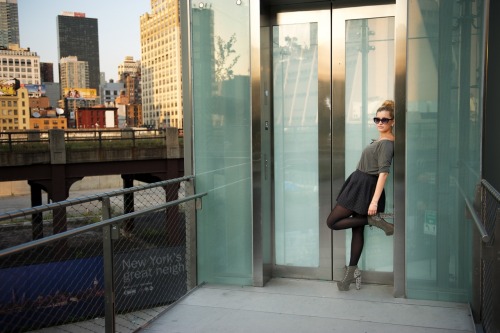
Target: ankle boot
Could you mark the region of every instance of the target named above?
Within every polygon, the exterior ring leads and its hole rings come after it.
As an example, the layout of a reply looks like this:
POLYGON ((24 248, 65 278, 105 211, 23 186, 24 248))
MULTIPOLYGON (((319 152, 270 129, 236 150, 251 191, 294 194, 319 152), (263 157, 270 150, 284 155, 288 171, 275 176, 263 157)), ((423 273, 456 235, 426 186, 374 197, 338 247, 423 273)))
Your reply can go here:
POLYGON ((345 269, 345 273, 344 277, 341 281, 337 282, 338 289, 341 291, 345 291, 349 290, 350 284, 355 281, 356 285, 356 289, 359 290, 361 287, 361 274, 357 267, 358 266, 346 266, 345 269))
POLYGON ((379 228, 383 230, 387 236, 393 235, 394 231, 394 225, 386 221, 381 217, 377 214, 375 215, 369 215, 368 218, 368 223, 370 226, 374 226, 379 228))

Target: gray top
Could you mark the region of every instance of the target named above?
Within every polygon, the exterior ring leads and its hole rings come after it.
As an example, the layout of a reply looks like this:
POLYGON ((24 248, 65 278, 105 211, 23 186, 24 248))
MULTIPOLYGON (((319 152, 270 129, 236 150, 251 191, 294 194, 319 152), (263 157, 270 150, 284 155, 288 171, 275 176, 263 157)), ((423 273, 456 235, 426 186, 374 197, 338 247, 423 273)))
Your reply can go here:
POLYGON ((390 168, 394 152, 394 142, 390 140, 381 140, 377 141, 374 141, 364 149, 357 167, 357 169, 365 173, 373 175, 377 175, 381 173, 389 173, 390 168))

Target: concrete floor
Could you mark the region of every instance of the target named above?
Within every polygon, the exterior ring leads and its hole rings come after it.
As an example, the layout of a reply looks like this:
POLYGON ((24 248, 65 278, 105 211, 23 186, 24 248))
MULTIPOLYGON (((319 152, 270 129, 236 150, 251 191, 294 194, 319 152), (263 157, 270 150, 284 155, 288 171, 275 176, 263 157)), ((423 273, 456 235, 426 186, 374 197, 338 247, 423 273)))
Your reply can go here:
POLYGON ((392 297, 392 286, 365 285, 358 291, 351 286, 351 290, 347 292, 339 292, 334 282, 275 278, 263 288, 220 285, 203 285, 138 331, 144 333, 167 332, 186 333, 229 332, 234 333, 257 332, 261 333, 268 332, 304 333, 327 332, 413 333, 422 332, 428 333, 475 332, 475 327, 467 304, 401 299, 392 297))

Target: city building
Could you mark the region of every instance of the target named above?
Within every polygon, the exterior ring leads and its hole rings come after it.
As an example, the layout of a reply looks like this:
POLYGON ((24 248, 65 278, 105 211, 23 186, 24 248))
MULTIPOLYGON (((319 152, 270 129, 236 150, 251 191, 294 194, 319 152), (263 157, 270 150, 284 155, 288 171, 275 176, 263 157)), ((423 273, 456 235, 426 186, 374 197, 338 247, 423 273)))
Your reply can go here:
POLYGON ((46 116, 37 118, 32 117, 30 120, 30 129, 35 130, 41 130, 46 131, 52 129, 66 129, 67 127, 67 119, 63 117, 59 117, 48 115, 50 116, 46 116))
POLYGON ((89 69, 88 62, 80 60, 74 56, 66 57, 60 59, 60 80, 61 96, 65 96, 63 91, 66 89, 76 89, 89 88, 89 69))
POLYGON ((106 76, 104 72, 100 72, 100 85, 105 84, 106 82, 106 76))
POLYGON ((142 114, 142 105, 138 104, 130 103, 130 99, 124 90, 121 95, 115 99, 115 103, 118 110, 119 117, 120 127, 139 127, 143 125, 142 114), (125 115, 123 124, 120 115, 125 115))
POLYGON ((29 98, 29 107, 30 117, 29 128, 32 129, 44 130, 55 129, 63 129, 67 128, 67 119, 63 116, 64 110, 52 106, 49 97, 46 96, 46 84, 41 85, 25 85, 29 98))
POLYGON ((53 83, 54 81, 54 76, 53 63, 40 62, 40 69, 41 79, 42 83, 48 82, 53 83))
MULTIPOLYGON (((87 18, 85 13, 75 12, 65 12, 57 16, 57 32, 59 59, 67 57, 77 57, 79 61, 86 61, 88 64, 88 73, 89 81, 88 86, 80 88, 87 88, 99 90, 100 76, 99 50, 98 27, 98 20, 94 18, 87 18)), ((62 82, 61 78, 59 82, 62 82)))
POLYGON ((143 126, 142 105, 140 104, 128 104, 126 107, 126 123, 128 127, 141 127, 143 126))
POLYGON ((19 30, 18 9, 17 0, 0 0, 0 49, 4 48, 8 48, 10 44, 20 44, 19 34, 19 30))
MULTIPOLYGON (((274 277, 300 278, 337 281, 343 278, 351 247, 350 231, 331 231, 325 223, 345 179, 355 169, 362 150, 380 135, 372 122, 376 109, 386 98, 395 100, 395 156, 386 190, 388 220, 395 225, 395 235, 388 239, 383 232, 374 228, 364 228, 364 251, 358 266, 365 282, 390 286, 395 297, 453 302, 470 304, 475 322, 483 323, 485 332, 497 332, 500 327, 500 289, 495 287, 500 273, 500 242, 492 240, 499 233, 498 212, 500 205, 499 115, 500 56, 500 2, 484 0, 445 1, 357 1, 249 1, 221 0, 208 2, 188 1, 181 3, 183 59, 183 85, 185 173, 195 175, 195 193, 208 193, 201 210, 196 211, 196 240, 197 280, 209 283, 263 286, 274 277)), ((151 120, 153 98, 149 68, 156 59, 142 58, 144 122, 151 120)), ((155 19, 154 12, 141 20, 155 19)), ((143 50, 147 43, 147 36, 142 36, 143 50)))
POLYGON ((64 115, 67 119, 68 123, 67 124, 68 128, 76 128, 75 110, 81 107, 91 107, 99 104, 99 98, 96 89, 88 88, 90 84, 88 61, 81 61, 75 56, 65 57, 60 59, 60 83, 59 85, 61 98, 58 103, 58 107, 65 111, 64 115))
POLYGON ((95 106, 93 107, 81 107, 76 109, 76 113, 75 117, 76 121, 76 128, 81 129, 97 129, 114 128, 118 128, 118 112, 116 107, 95 106))
POLYGON ((119 82, 125 82, 125 78, 130 75, 140 73, 141 64, 140 60, 135 61, 132 56, 126 56, 124 60, 118 67, 118 74, 119 82))
POLYGON ((141 76, 140 72, 136 73, 133 73, 126 75, 124 81, 125 89, 125 93, 129 100, 130 104, 142 104, 142 88, 141 76))
POLYGON ((30 115, 28 89, 21 87, 12 94, 6 94, 4 93, 0 95, 0 131, 7 131, 24 130, 29 129, 30 123, 30 115))
POLYGON ((29 48, 21 48, 16 44, 12 44, 6 49, 0 49, 0 81, 16 78, 23 84, 41 84, 40 65, 40 58, 36 52, 32 52, 29 48))
POLYGON ((124 107, 119 107, 116 103, 116 99, 123 94, 125 90, 124 83, 120 82, 114 82, 114 80, 110 80, 110 81, 100 86, 100 94, 99 92, 100 100, 100 104, 101 104, 107 107, 118 107, 117 115, 118 113, 118 127, 125 127, 126 121, 126 113, 124 107))
POLYGON ((100 91, 99 93, 101 104, 104 104, 106 106, 115 106, 115 102, 116 98, 120 96, 124 90, 124 83, 120 82, 114 82, 114 80, 110 80, 110 81, 105 83, 102 85, 100 85, 100 91))
POLYGON ((61 99, 61 92, 60 83, 52 82, 42 82, 45 87, 45 96, 49 98, 50 104, 50 106, 54 108, 58 106, 61 99))
POLYGON ((140 20, 141 42, 141 69, 142 107, 145 125, 157 128, 172 127, 183 128, 182 93, 181 46, 179 0, 160 0, 151 2, 151 13, 147 13, 141 16, 140 20))
POLYGON ((139 60, 135 61, 132 56, 127 56, 122 64, 119 65, 118 70, 119 82, 124 82, 125 95, 128 99, 128 103, 132 105, 138 105, 142 104, 141 74, 141 63, 139 60))

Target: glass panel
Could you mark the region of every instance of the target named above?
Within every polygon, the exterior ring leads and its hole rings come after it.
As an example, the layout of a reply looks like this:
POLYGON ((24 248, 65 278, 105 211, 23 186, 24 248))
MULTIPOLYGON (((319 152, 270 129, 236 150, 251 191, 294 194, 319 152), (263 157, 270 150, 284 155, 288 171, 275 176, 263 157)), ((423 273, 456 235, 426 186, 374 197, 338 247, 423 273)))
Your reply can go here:
POLYGON ((251 158, 250 67, 249 8, 248 2, 238 2, 231 0, 212 0, 208 6, 200 2, 192 7, 193 87, 194 121, 194 159, 197 193, 208 192, 207 196, 203 198, 203 208, 197 211, 198 282, 230 283, 247 285, 252 283, 252 235, 251 158))
MULTIPOLYGON (((346 68, 346 78, 345 117, 346 121, 345 148, 345 174, 349 175, 355 170, 363 149, 373 140, 378 138, 379 134, 372 120, 378 107, 387 99, 393 99, 394 89, 394 17, 389 17, 369 19, 351 20, 346 21, 346 46, 345 50, 346 68)), ((393 272, 393 258, 392 254, 393 246, 392 238, 388 238, 383 231, 377 228, 365 228, 365 245, 359 265, 360 269, 382 272, 393 272)), ((385 187, 386 197, 386 213, 393 213, 393 202, 392 169, 385 187)), ((351 229, 346 231, 346 248, 347 262, 349 261, 350 253, 351 229)))
POLYGON ((318 167, 318 29, 317 22, 304 24, 282 25, 274 27, 273 36, 274 100, 274 175, 275 201, 275 259, 277 265, 309 267, 319 267, 319 224, 318 167))
POLYGON ((484 1, 466 0, 457 2, 451 1, 440 1, 432 2, 420 0, 409 2, 408 13, 407 100, 407 165, 406 172, 407 186, 406 225, 407 295, 412 298, 465 302, 470 300, 471 286, 471 239, 473 223, 465 211, 464 196, 473 201, 480 180, 481 110, 480 100, 483 78, 482 72, 484 56, 481 43, 483 26, 483 11, 484 1))

